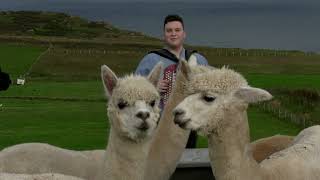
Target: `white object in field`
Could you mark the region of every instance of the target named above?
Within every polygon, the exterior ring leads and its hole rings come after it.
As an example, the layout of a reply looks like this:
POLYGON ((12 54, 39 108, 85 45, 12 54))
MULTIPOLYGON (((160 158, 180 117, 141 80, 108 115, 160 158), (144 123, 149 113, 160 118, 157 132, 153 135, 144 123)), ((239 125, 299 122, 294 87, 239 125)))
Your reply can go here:
POLYGON ((25 79, 19 78, 17 80, 17 85, 24 85, 25 83, 25 79))

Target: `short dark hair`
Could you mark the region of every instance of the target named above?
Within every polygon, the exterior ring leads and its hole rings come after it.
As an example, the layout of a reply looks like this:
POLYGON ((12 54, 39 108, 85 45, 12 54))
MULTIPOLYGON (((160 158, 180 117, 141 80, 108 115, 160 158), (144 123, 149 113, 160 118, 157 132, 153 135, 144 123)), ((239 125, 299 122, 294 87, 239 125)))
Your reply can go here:
POLYGON ((183 28, 184 28, 184 23, 182 17, 178 16, 180 15, 175 14, 171 14, 166 16, 164 21, 163 28, 164 28, 166 24, 170 22, 177 21, 181 23, 183 28))

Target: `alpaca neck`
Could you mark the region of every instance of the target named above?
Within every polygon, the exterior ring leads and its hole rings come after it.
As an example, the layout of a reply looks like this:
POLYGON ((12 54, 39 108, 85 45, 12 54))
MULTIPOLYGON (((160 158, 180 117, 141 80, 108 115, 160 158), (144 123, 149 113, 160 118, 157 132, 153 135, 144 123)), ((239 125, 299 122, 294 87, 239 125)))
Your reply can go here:
POLYGON ((143 179, 146 163, 147 154, 149 150, 150 142, 149 138, 141 142, 134 142, 118 135, 112 127, 110 130, 109 140, 107 146, 105 162, 103 172, 105 177, 100 179, 113 180, 122 179, 139 180, 143 179))
POLYGON ((174 117, 172 113, 173 109, 187 96, 184 92, 186 78, 179 72, 178 72, 175 85, 167 103, 162 114, 158 127, 152 141, 152 143, 148 157, 147 168, 146 172, 145 179, 151 179, 156 180, 165 179, 169 179, 171 175, 175 170, 177 164, 185 148, 188 138, 190 132, 182 129, 175 125, 173 121, 174 117))
POLYGON ((247 118, 246 109, 242 112, 237 114, 233 113, 225 116, 224 122, 232 122, 227 125, 224 125, 225 129, 221 130, 216 132, 218 133, 209 135, 208 139, 209 147, 209 153, 211 161, 211 165, 215 176, 217 180, 243 180, 252 179, 259 180, 259 177, 256 177, 255 173, 258 171, 258 165, 253 158, 249 148, 250 139, 249 136, 249 128, 247 118))

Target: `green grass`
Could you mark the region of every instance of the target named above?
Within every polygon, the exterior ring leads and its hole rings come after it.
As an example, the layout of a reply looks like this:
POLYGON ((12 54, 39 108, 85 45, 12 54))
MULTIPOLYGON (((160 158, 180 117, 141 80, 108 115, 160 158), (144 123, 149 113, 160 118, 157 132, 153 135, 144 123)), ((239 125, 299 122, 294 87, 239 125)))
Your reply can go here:
MULTIPOLYGON (((121 75, 133 72, 144 55, 155 47, 153 46, 134 46, 121 45, 104 45, 103 49, 108 51, 106 54, 102 53, 88 53, 88 49, 76 48, 56 48, 52 51, 41 58, 41 61, 34 66, 31 75, 33 79, 48 79, 57 81, 84 80, 95 80, 99 79, 99 72, 101 64, 106 64, 118 74, 121 75), (80 50, 82 51, 87 50, 87 52, 80 54, 80 50)), ((229 57, 213 56, 212 54, 208 53, 207 57, 209 64, 216 67, 220 67, 226 65, 245 75, 249 81, 255 83, 261 87, 284 86, 284 81, 293 87, 319 87, 320 65, 320 56, 316 55, 312 56, 275 57, 229 57), (264 86, 265 82, 267 86, 264 86)))
POLYGON ((28 82, 28 80, 24 86, 19 86, 15 85, 10 87, 8 91, 1 92, 0 97, 2 96, 29 97, 27 96, 44 97, 51 97, 68 98, 91 99, 100 99, 105 97, 104 94, 103 86, 101 81, 93 81, 71 82, 59 82, 49 81, 45 82, 41 81, 28 82))
POLYGON ((279 89, 283 88, 288 89, 288 88, 293 89, 316 89, 320 90, 320 74, 246 74, 245 76, 250 85, 255 86, 261 88, 273 89, 275 88, 279 89))
POLYGON ((9 73, 13 80, 14 79, 15 79, 21 75, 24 75, 42 52, 46 49, 42 47, 32 46, 27 46, 11 45, 0 43, 0 56, 1 64, 0 64, 2 71, 9 73))
MULTIPOLYGON (((14 144, 30 142, 38 142, 47 143, 69 149, 83 150, 88 149, 104 149, 107 141, 108 127, 106 111, 105 106, 105 102, 71 102, 65 101, 29 100, 14 100, 0 99, 3 105, 0 109, 0 149, 14 144)), ((256 107, 251 107, 248 112, 251 138, 253 140, 278 134, 296 135, 301 129, 293 124, 281 121, 268 114, 261 112, 256 107)), ((196 147, 207 147, 207 139, 200 137, 196 147)))
MULTIPOLYGON (((84 54, 70 53, 80 49, 74 48, 64 48, 58 47, 46 54, 34 65, 28 78, 25 86, 11 86, 8 91, 0 93, 0 104, 4 104, 0 111, 0 149, 12 145, 25 142, 45 142, 65 148, 81 150, 87 149, 105 148, 108 131, 108 127, 105 109, 105 103, 101 101, 86 101, 86 99, 101 100, 104 96, 100 76, 100 66, 105 63, 118 74, 122 75, 133 71, 146 52, 151 50, 151 46, 130 46, 126 44, 120 44, 99 47, 110 51, 105 54, 84 54), (76 98, 80 100, 76 102, 56 100, 28 100, 23 98, 28 96, 56 98, 76 98), (6 96, 23 97, 20 99, 12 99, 2 98, 6 96), (63 53, 67 49, 69 53, 63 53)), ((220 57, 208 55, 209 63, 217 67, 227 64, 244 74, 250 84, 254 86, 268 89, 279 88, 303 88, 320 89, 319 56, 303 57, 220 57)), ((2 69, 15 77, 25 73, 45 48, 33 46, 21 46, 0 44, 0 56, 2 69)), ((249 116, 252 140, 277 134, 295 135, 300 129, 295 125, 281 121, 272 116, 261 111, 254 107, 249 107, 249 116)), ((207 147, 207 141, 200 136, 197 147, 207 147)), ((89 44, 80 43, 84 48, 89 44)))
POLYGON ((262 138, 278 134, 287 135, 297 135, 302 129, 302 128, 289 122, 281 121, 275 117, 269 114, 261 112, 260 110, 255 107, 250 107, 248 113, 249 124, 250 128, 250 132, 251 140, 253 141, 262 138))
POLYGON ((0 109, 0 149, 11 145, 28 142, 38 142, 47 143, 69 149, 83 150, 88 149, 104 149, 106 145, 108 130, 106 107, 105 102, 70 102, 66 101, 26 100, 11 100, 0 99, 3 105, 0 109))
POLYGON ((320 68, 320 55, 306 56, 275 56, 277 57, 271 56, 225 56, 227 57, 221 56, 215 56, 209 53, 208 52, 207 58, 210 64, 216 67, 220 67, 226 65, 231 68, 236 70, 244 74, 289 74, 293 75, 298 74, 320 74, 319 68, 320 68))
POLYGON ((56 50, 49 53, 43 56, 39 62, 33 67, 31 75, 33 80, 42 79, 48 79, 52 81, 73 81, 92 80, 96 80, 100 79, 100 69, 101 65, 106 64, 118 75, 129 74, 127 73, 133 72, 144 55, 146 51, 141 51, 135 52, 136 48, 131 49, 123 48, 120 53, 116 50, 113 50, 107 54, 93 54, 91 55, 87 53, 86 54, 72 53, 69 52, 68 54, 64 53, 63 50, 56 50), (127 50, 131 53, 126 53, 127 50))
MULTIPOLYGON (((37 82, 28 83, 24 86, 15 86, 11 87, 10 91, 3 92, 1 96, 27 96, 72 98, 71 97, 82 99, 100 99, 104 97, 101 82, 90 81, 78 82, 37 82)), ((262 112, 255 108, 249 108, 249 117, 251 129, 251 135, 253 140, 281 133, 291 135, 295 134, 299 131, 298 127, 290 123, 283 122, 268 114, 262 112)), ((23 108, 23 113, 20 112, 7 114, 5 118, 21 120, 28 114, 27 118, 35 117, 39 116, 41 109, 50 109, 54 106, 58 106, 50 111, 46 112, 47 116, 53 118, 58 116, 64 119, 70 118, 71 114, 66 111, 65 106, 72 106, 75 110, 80 112, 84 110, 81 107, 89 105, 89 102, 67 102, 67 104, 57 101, 35 101, 31 101, 15 100, 17 103, 13 105, 30 106, 30 108, 23 108), (33 110, 40 110, 35 115, 33 110), (57 107, 62 105, 60 104, 65 104, 61 107, 57 107), (45 107, 40 108, 41 106, 45 107)), ((207 147, 207 141, 200 136, 197 147, 207 147)), ((81 147, 75 146, 76 147, 66 146, 70 148, 86 149, 96 146, 93 144, 81 147)), ((83 119, 83 113, 72 113, 76 119, 83 119)), ((6 102, 10 102, 13 100, 0 99, 1 104, 4 100, 4 107, 7 108, 6 102)), ((92 109, 88 109, 87 113, 95 117, 95 112, 92 112, 92 109)), ((51 142, 51 137, 45 141, 51 144, 57 144, 57 142, 51 142)), ((50 129, 50 127, 42 127, 39 124, 39 130, 41 133, 41 128, 46 129, 50 129)), ((78 124, 74 123, 74 129, 77 129, 78 124)), ((77 137, 76 135, 72 141, 77 142, 77 137)), ((66 148, 65 144, 58 144, 58 145, 66 148)), ((6 111, 2 111, 2 114, 10 113, 6 111)), ((65 127, 63 128, 68 128, 66 125, 60 125, 65 127)), ((96 105, 102 103, 92 103, 96 105)), ((86 120, 90 121, 90 117, 86 120)), ((0 115, 1 120, 3 116, 0 115)), ((57 123, 61 123, 59 120, 57 123)), ((104 107, 103 103, 101 106, 104 107)), ((48 121, 50 121, 49 117, 48 121)))

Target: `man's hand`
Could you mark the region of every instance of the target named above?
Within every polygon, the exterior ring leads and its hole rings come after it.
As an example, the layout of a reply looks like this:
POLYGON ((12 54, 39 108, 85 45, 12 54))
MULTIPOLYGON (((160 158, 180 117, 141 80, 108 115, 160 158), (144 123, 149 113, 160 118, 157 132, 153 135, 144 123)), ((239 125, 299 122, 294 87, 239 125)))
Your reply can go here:
POLYGON ((169 81, 167 80, 160 80, 158 83, 157 88, 160 93, 162 93, 167 92, 169 85, 169 81))

